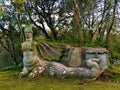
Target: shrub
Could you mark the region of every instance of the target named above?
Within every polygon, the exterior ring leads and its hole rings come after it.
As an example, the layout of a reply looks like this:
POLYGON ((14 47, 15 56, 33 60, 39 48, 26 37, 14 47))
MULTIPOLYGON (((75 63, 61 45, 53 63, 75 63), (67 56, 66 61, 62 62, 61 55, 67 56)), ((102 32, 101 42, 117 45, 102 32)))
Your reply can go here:
POLYGON ((0 68, 3 67, 9 66, 14 64, 14 63, 10 55, 7 51, 3 50, 0 54, 0 68))

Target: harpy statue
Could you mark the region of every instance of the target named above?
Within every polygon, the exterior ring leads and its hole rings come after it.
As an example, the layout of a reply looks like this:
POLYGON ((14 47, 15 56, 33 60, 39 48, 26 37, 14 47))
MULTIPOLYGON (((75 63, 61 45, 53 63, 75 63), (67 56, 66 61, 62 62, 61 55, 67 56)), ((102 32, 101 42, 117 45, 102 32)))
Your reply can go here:
POLYGON ((104 48, 98 47, 100 48, 84 47, 73 47, 69 45, 65 45, 67 46, 63 49, 64 48, 59 48, 45 42, 37 42, 33 41, 33 37, 32 36, 33 32, 31 28, 29 26, 25 28, 25 36, 26 40, 21 44, 23 52, 23 69, 21 73, 20 74, 21 77, 26 76, 32 77, 33 78, 37 76, 42 74, 44 75, 48 75, 54 77, 63 78, 76 77, 81 79, 90 80, 94 80, 101 75, 108 65, 108 51, 104 48), (57 59, 55 60, 59 62, 52 61, 48 60, 51 59, 57 59))

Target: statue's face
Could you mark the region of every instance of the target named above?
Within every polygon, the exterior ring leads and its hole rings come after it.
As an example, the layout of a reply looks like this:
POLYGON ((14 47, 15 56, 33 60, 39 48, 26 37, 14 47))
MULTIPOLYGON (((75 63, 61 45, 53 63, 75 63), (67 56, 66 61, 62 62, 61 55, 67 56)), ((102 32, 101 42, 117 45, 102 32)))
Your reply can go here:
POLYGON ((30 39, 28 38, 32 38, 32 33, 30 32, 25 32, 25 38, 30 39))

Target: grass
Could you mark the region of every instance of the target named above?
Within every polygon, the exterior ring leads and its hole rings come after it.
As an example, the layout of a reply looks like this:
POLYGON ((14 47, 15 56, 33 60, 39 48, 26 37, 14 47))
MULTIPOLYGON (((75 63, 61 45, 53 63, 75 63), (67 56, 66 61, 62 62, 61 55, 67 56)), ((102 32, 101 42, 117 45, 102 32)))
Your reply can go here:
POLYGON ((108 81, 104 80, 98 80, 89 82, 81 81, 78 79, 58 79, 50 77, 47 77, 41 76, 34 79, 30 79, 25 77, 20 79, 18 75, 20 72, 18 71, 13 70, 9 71, 0 71, 0 90, 120 90, 120 82, 113 82, 106 80, 108 81))

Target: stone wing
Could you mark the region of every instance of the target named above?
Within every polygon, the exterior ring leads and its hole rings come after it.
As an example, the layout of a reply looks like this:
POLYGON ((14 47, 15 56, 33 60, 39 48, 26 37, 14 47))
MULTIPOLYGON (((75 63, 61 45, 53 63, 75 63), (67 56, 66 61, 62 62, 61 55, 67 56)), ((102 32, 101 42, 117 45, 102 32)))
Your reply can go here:
POLYGON ((36 47, 39 57, 42 59, 50 61, 55 61, 59 60, 60 55, 61 57, 61 51, 63 50, 55 45, 49 43, 43 42, 38 42, 36 45, 36 47))

